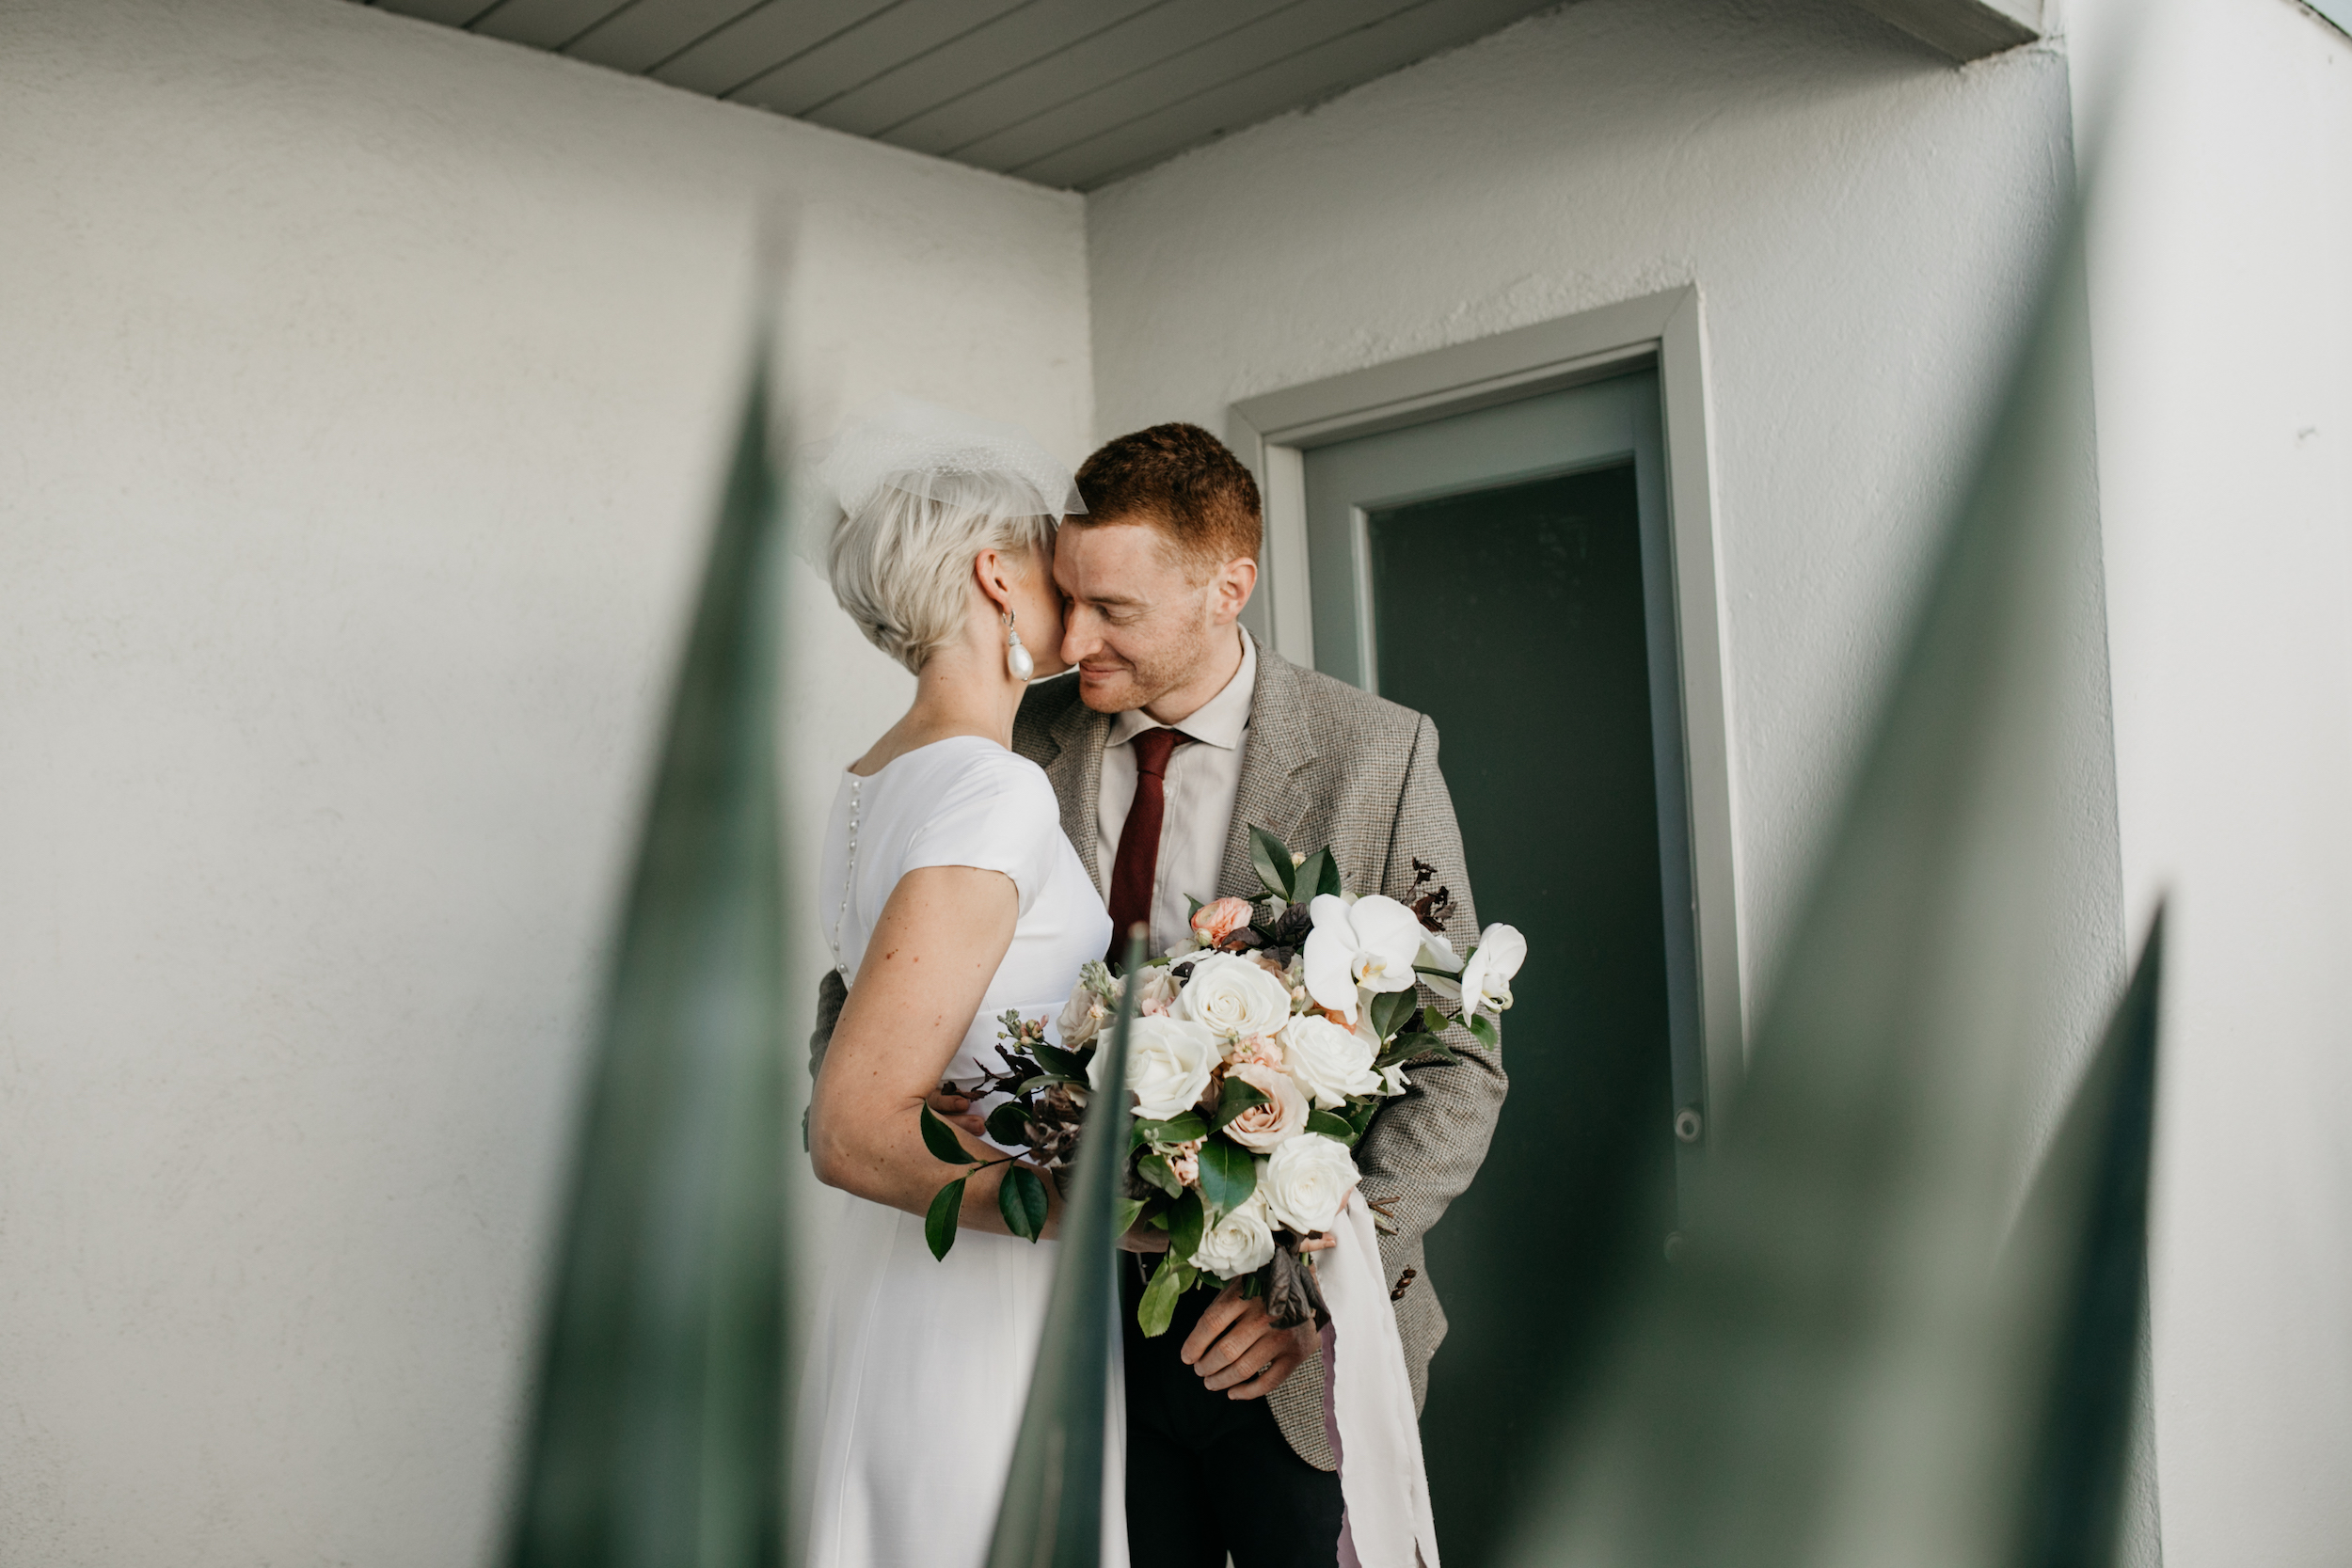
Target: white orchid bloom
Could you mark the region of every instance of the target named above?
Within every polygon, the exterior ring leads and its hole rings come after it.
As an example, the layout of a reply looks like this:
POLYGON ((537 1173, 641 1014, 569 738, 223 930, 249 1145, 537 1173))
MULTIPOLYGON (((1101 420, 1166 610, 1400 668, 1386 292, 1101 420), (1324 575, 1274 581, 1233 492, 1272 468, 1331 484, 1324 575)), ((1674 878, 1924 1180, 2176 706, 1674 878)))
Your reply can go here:
POLYGON ((1423 930, 1422 952, 1417 961, 1421 980, 1443 1000, 1458 1000, 1460 993, 1458 978, 1465 960, 1454 952, 1450 940, 1441 933, 1423 930))
POLYGON ((1528 950, 1524 936, 1510 925, 1498 923, 1486 927, 1459 976, 1458 990, 1464 1006, 1464 1022, 1482 1010, 1497 1016, 1513 1005, 1510 982, 1523 963, 1528 950))
POLYGON ((1310 994, 1321 1006, 1344 1014, 1352 1024, 1356 1017, 1358 988, 1375 993, 1408 990, 1417 982, 1413 965, 1422 951, 1423 927, 1408 907, 1383 895, 1367 895, 1350 904, 1339 896, 1326 895, 1315 897, 1310 906, 1313 926, 1305 947, 1305 980, 1310 994))

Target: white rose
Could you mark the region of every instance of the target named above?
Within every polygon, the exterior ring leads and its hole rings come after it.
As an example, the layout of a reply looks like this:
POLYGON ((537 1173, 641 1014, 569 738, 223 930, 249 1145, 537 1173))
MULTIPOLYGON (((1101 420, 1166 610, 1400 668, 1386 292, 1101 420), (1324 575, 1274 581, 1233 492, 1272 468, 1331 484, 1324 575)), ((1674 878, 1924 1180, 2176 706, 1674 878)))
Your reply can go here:
POLYGON ((1269 1216, 1303 1237, 1330 1230, 1359 1177, 1347 1148, 1334 1139, 1310 1133, 1290 1139, 1277 1148, 1260 1170, 1256 1195, 1263 1199, 1269 1216))
POLYGON ((1168 965, 1146 966, 1133 982, 1136 984, 1136 1008, 1138 1016, 1155 1016, 1171 1012, 1179 994, 1178 983, 1168 965))
MULTIPOLYGON (((1166 1120, 1192 1109, 1204 1092, 1221 1054, 1215 1035, 1203 1025, 1163 1015, 1136 1018, 1130 1030, 1126 1085, 1136 1095, 1136 1115, 1146 1120, 1166 1120)), ((1107 1045, 1098 1050, 1089 1064, 1089 1078, 1097 1089, 1103 1087, 1102 1077, 1109 1052, 1107 1045)))
POLYGON ((1371 1044, 1352 1030, 1315 1014, 1304 1014, 1294 1019, 1280 1033, 1286 1069, 1317 1104, 1327 1109, 1338 1108, 1349 1095, 1371 1095, 1380 1091, 1381 1080, 1373 1070, 1375 1053, 1371 1044))
POLYGON ((1214 954, 1197 960, 1173 1009, 1177 1016, 1191 1019, 1228 1037, 1274 1034, 1290 1016, 1290 995, 1281 982, 1252 959, 1227 954, 1214 954))
POLYGON ((1057 1020, 1057 1035, 1063 1050, 1076 1051, 1091 1041, 1111 1018, 1111 1009, 1108 1004, 1082 982, 1073 993, 1057 1020))
POLYGON ((1255 1195, 1206 1231, 1189 1259, 1196 1267, 1227 1281, 1255 1272, 1273 1259, 1275 1243, 1263 1202, 1255 1195))

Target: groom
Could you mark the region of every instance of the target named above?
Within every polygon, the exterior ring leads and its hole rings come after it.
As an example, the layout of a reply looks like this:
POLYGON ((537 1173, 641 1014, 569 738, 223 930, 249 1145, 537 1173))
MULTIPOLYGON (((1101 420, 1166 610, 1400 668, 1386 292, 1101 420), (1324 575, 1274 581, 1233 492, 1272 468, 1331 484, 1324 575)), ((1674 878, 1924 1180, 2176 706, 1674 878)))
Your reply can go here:
MULTIPOLYGON (((1261 827, 1298 851, 1328 846, 1347 888, 1409 901, 1442 883, 1454 896, 1447 925, 1458 942, 1477 931, 1456 821, 1438 763, 1438 733, 1428 718, 1291 663, 1253 640, 1237 620, 1255 585, 1262 528, 1258 487, 1232 452, 1199 426, 1168 423, 1117 438, 1093 453, 1076 476, 1088 510, 1060 528, 1054 574, 1067 604, 1062 655, 1074 673, 1033 687, 1021 706, 1013 744, 1053 780, 1065 830, 1104 895, 1118 933, 1146 921, 1154 953, 1188 935, 1188 898, 1258 895, 1248 829, 1261 827), (1437 869, 1436 882, 1416 887, 1415 858, 1437 869)), ((1334 1560, 1342 1501, 1325 1428, 1321 1355, 1315 1329, 1275 1330, 1262 1300, 1191 1292, 1167 1336, 1144 1340, 1134 1322, 1142 1272, 1124 1266, 1130 1538, 1134 1568, 1220 1568, 1229 1550, 1241 1568, 1327 1567, 1334 1560)), ((1383 1217, 1381 1252, 1417 1404, 1446 1321, 1425 1275, 1422 1240, 1481 1164, 1506 1091, 1498 1056, 1457 1029, 1447 1039, 1461 1060, 1407 1068, 1413 1087, 1383 1107, 1356 1148, 1363 1198, 1383 1217)))

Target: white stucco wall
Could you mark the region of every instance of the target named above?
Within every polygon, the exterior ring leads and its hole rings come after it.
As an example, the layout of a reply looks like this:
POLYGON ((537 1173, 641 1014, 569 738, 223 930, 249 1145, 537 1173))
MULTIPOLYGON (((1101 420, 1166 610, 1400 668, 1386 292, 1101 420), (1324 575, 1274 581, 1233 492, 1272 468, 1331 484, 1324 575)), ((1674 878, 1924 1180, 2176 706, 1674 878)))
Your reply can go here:
POLYGON ((2313 1568, 2345 1562, 2352 1544, 2352 1146, 2341 1115, 2352 1100, 2352 40, 2289 0, 2074 0, 2082 123, 2093 153, 2090 271, 2114 677, 2120 824, 2128 916, 2136 931, 2167 898, 2169 938, 2153 1312, 2155 1442, 2168 1568, 2313 1568))
MULTIPOLYGON (((755 231, 768 203, 804 203, 793 350, 817 411, 893 387, 1023 420, 1074 462, 1091 420, 1080 200, 331 0, 0 0, 0 1562, 46 1568, 487 1561, 574 1069, 746 350, 755 231)), ((795 585, 793 772, 818 799, 910 690, 804 572, 795 585)))
MULTIPOLYGON (((1307 111, 1255 128, 1096 194, 1089 207, 1099 432, 1183 418, 1222 431, 1230 402, 1689 282, 1702 294, 1730 723, 1742 957, 1753 1006, 1884 681, 1930 551, 1951 508, 2074 191, 2066 63, 2056 44, 2019 50, 1962 70, 1841 0, 1737 8, 1700 0, 1583 0, 1307 111)), ((2074 996, 2064 1037, 2086 1040, 2110 998, 2120 956, 2110 762, 2095 584, 2085 584, 2078 752, 2070 761, 2079 858, 2068 872, 2074 996)))

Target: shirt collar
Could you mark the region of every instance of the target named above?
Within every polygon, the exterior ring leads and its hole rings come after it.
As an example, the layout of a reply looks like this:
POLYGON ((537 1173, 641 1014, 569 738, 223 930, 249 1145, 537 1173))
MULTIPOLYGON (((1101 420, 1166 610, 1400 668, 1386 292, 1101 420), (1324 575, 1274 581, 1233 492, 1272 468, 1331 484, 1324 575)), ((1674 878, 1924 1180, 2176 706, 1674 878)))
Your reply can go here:
MULTIPOLYGON (((1222 690, 1176 726, 1198 742, 1228 750, 1241 747, 1250 716, 1257 665, 1254 641, 1245 627, 1240 629, 1244 655, 1238 668, 1222 690)), ((1123 745, 1144 730, 1160 726, 1159 722, 1139 707, 1117 715, 1105 745, 1123 745)))

